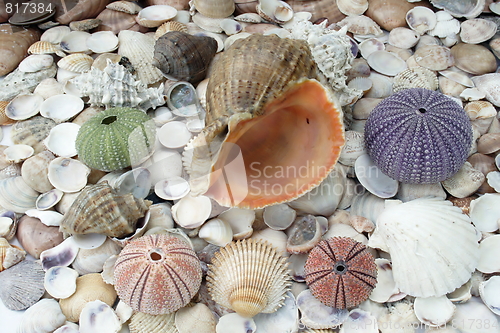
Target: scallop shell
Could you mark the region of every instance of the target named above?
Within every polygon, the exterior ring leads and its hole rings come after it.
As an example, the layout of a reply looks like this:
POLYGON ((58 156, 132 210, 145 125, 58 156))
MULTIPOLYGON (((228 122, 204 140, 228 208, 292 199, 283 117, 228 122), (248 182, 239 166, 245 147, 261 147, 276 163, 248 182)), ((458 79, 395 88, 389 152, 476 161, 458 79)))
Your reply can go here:
POLYGON ((20 121, 13 125, 11 131, 11 139, 14 144, 24 144, 32 146, 35 150, 35 154, 45 150, 45 147, 42 141, 49 135, 50 131, 56 124, 53 120, 39 116, 36 116, 29 119, 22 121, 20 121))
POLYGON ((154 49, 154 63, 162 72, 166 77, 182 81, 186 81, 196 83, 204 79, 209 65, 216 53, 217 49, 217 43, 212 37, 199 36, 195 36, 178 31, 171 31, 161 36, 156 42, 154 49))
POLYGON ((21 176, 11 177, 6 179, 0 180, 0 206, 6 209, 13 211, 17 213, 25 213, 27 210, 35 208, 35 203, 38 193, 28 186, 21 176))
POLYGON ((188 33, 188 29, 186 25, 183 23, 175 21, 169 21, 164 23, 157 28, 155 32, 155 38, 156 40, 168 32, 173 31, 178 31, 186 33, 188 33))
POLYGON ((19 94, 20 92, 31 93, 39 83, 43 80, 47 78, 52 78, 56 75, 57 69, 56 65, 54 63, 51 67, 35 72, 31 73, 27 73, 23 72, 18 69, 7 75, 0 83, 0 101, 9 101, 19 94))
POLYGON ((134 198, 132 194, 120 195, 116 195, 108 184, 105 182, 94 185, 90 185, 84 188, 73 203, 61 222, 60 230, 72 234, 77 234, 100 233, 112 237, 122 237, 135 231, 135 225, 138 219, 143 216, 151 203, 148 201, 134 198))
POLYGON ((27 309, 38 301, 43 295, 45 290, 43 284, 45 274, 39 262, 30 260, 25 260, 1 272, 0 273, 0 298, 3 302, 6 308, 17 311, 27 309))
POLYGON ((431 90, 437 90, 438 86, 438 82, 437 75, 432 71, 423 67, 417 67, 409 68, 397 74, 394 79, 393 86, 393 92, 395 93, 399 91, 404 89, 415 88, 423 88, 431 90))
POLYGON ((90 70, 92 64, 94 60, 91 56, 85 54, 79 53, 71 54, 62 58, 62 59, 57 62, 58 67, 66 70, 75 72, 80 73, 90 70))
POLYGON ((16 27, 6 23, 0 25, 0 76, 4 76, 14 70, 23 59, 29 46, 39 39, 40 35, 38 31, 32 28, 27 29, 20 27, 16 27))
MULTIPOLYGON (((335 137, 317 135, 318 131, 326 130, 330 133, 332 127, 340 129, 342 125, 338 118, 340 108, 329 95, 328 90, 317 81, 304 79, 316 76, 315 65, 306 42, 273 36, 253 35, 247 38, 236 41, 215 63, 207 88, 207 127, 194 139, 190 142, 183 156, 184 164, 190 174, 190 184, 193 195, 204 193, 212 185, 207 194, 225 206, 237 206, 241 208, 255 208, 291 200, 296 198, 321 182, 333 167, 343 144, 342 130, 334 132, 340 135, 335 137), (207 141, 216 145, 209 148, 213 152, 219 152, 224 137, 229 142, 237 142, 242 152, 243 164, 254 160, 262 167, 269 165, 294 165, 298 167, 308 160, 314 164, 325 166, 324 173, 301 179, 302 185, 290 185, 299 191, 291 190, 287 194, 263 196, 262 193, 244 193, 244 188, 239 186, 243 191, 233 191, 233 202, 226 194, 224 184, 218 183, 217 174, 210 181, 210 172, 212 168, 211 153, 205 150, 207 141), (291 154, 281 155, 280 160, 274 160, 275 154, 260 154, 257 149, 244 148, 252 140, 260 137, 265 132, 268 142, 274 142, 270 135, 280 141, 290 133, 295 133, 289 142, 307 142, 316 141, 315 146, 326 146, 319 150, 332 152, 318 156, 304 156, 301 152, 314 150, 304 149, 300 151, 290 150, 291 154), (292 122, 306 127, 289 132, 291 125, 280 127, 287 128, 286 133, 277 131, 263 131, 264 122, 256 126, 251 126, 262 120, 259 116, 273 110, 279 110, 285 100, 288 105, 302 117, 302 122, 295 118, 292 122), (237 125, 243 118, 246 127, 247 139, 238 140, 237 125), (330 137, 330 140, 299 139, 297 133, 308 136, 309 130, 313 130, 316 138, 330 137), (321 100, 327 107, 320 108, 326 113, 312 112, 309 107, 321 100), (233 129, 229 134, 225 131, 230 120, 233 129), (289 56, 287 65, 281 60, 289 56)), ((226 144, 217 164, 216 170, 223 165, 227 153, 234 146, 226 144)), ((287 177, 274 178, 265 180, 280 184, 280 187, 291 180, 287 177)), ((253 184, 259 183, 258 178, 253 184)))
POLYGON ((152 36, 133 31, 124 30, 119 32, 118 36, 119 40, 119 46, 118 53, 123 57, 127 57, 134 68, 139 79, 146 84, 152 84, 160 81, 163 77, 160 70, 152 65, 155 45, 155 41, 152 36))
POLYGON ((187 243, 175 236, 154 234, 156 235, 144 236, 132 241, 122 250, 116 263, 114 273, 115 287, 121 300, 137 311, 155 315, 159 315, 173 312, 186 305, 194 296, 200 287, 202 275, 200 262, 195 253, 187 243))
POLYGON ((123 66, 108 59, 106 68, 102 71, 92 66, 91 70, 68 81, 74 84, 83 96, 90 96, 89 103, 96 106, 115 107, 137 107, 146 110, 152 107, 154 108, 165 103, 165 98, 163 95, 163 87, 162 83, 158 88, 148 88, 144 82, 135 79, 133 75, 123 66))
POLYGON ((171 313, 160 315, 152 315, 145 313, 139 312, 135 312, 132 316, 129 323, 130 333, 179 333, 175 325, 175 314, 171 313))
POLYGON ((18 333, 40 332, 52 332, 65 323, 66 318, 62 312, 57 300, 44 298, 33 305, 27 310, 23 314, 20 320, 20 324, 17 330, 18 333))
POLYGON ((219 304, 233 310, 243 317, 252 317, 259 313, 272 313, 282 306, 285 296, 290 284, 286 259, 278 254, 276 250, 267 243, 252 239, 246 239, 241 241, 233 242, 227 245, 214 255, 207 275, 207 284, 210 295, 219 304))
POLYGON ((469 218, 450 202, 437 198, 422 198, 403 203, 396 203, 386 208, 378 217, 375 230, 368 242, 369 246, 382 249, 391 255, 394 279, 400 291, 416 297, 422 297, 441 296, 454 290, 468 281, 476 267, 479 257, 479 249, 474 228, 471 224, 469 218), (447 279, 441 279, 447 275, 447 279))

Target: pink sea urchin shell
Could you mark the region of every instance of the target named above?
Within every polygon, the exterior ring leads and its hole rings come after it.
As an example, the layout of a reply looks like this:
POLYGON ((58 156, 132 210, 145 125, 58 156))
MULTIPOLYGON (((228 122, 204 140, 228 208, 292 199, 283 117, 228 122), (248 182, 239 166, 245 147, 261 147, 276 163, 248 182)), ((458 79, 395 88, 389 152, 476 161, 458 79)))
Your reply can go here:
POLYGON ((368 298, 376 283, 377 270, 374 258, 368 251, 364 245, 348 237, 335 237, 322 241, 311 250, 305 265, 305 280, 310 289, 312 294, 323 303, 328 306, 340 309, 352 308, 360 304, 368 298))
POLYGON ((173 312, 186 305, 197 292, 201 284, 202 274, 200 262, 195 253, 187 243, 173 236, 155 234, 138 238, 125 246, 116 262, 114 276, 115 288, 120 299, 137 311, 153 315, 165 314, 173 312))

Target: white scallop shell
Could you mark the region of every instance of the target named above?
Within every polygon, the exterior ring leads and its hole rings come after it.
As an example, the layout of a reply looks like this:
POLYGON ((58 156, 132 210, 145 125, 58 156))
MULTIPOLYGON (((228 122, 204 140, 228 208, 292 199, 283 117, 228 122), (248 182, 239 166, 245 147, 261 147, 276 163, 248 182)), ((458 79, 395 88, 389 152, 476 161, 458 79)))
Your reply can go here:
POLYGON ((60 25, 46 30, 40 37, 40 41, 45 41, 49 42, 53 44, 59 44, 62 40, 64 36, 68 35, 71 31, 71 30, 68 26, 64 25, 60 25))
POLYGON ((19 63, 18 68, 21 72, 31 73, 39 71, 43 69, 46 69, 51 67, 54 61, 53 57, 48 54, 34 54, 27 57, 19 63))
POLYGON ((81 53, 74 53, 76 54, 71 54, 64 57, 57 62, 58 67, 70 71, 80 73, 90 70, 92 64, 94 60, 91 56, 81 53))
POLYGON ((45 272, 44 285, 46 290, 51 296, 55 298, 62 299, 70 297, 76 290, 76 280, 79 275, 78 272, 71 268, 63 266, 54 266, 49 269, 45 272))
POLYGON ((392 202, 378 217, 375 230, 371 236, 368 243, 370 247, 380 248, 391 255, 394 279, 400 291, 416 297, 422 297, 441 296, 454 290, 469 280, 477 264, 479 253, 475 230, 471 224, 468 216, 462 213, 460 208, 453 206, 451 202, 436 198, 421 198, 404 203, 392 202))
POLYGON ((92 52, 97 53, 101 53, 112 52, 118 48, 119 41, 117 36, 113 32, 109 31, 100 31, 94 33, 88 38, 86 42, 88 47, 92 52))
POLYGON ((432 297, 424 298, 416 297, 414 304, 414 308, 415 314, 420 321, 427 326, 434 327, 438 327, 443 325, 449 321, 452 317, 455 312, 455 306, 445 295, 437 297, 432 297))
POLYGON ((43 102, 40 107, 40 114, 46 118, 50 118, 59 123, 66 121, 70 119, 75 116, 82 111, 84 107, 84 103, 82 99, 73 95, 63 94, 51 96, 43 102))
POLYGON ((172 208, 172 216, 176 223, 185 228, 195 228, 201 225, 209 218, 212 207, 211 201, 208 197, 200 195, 201 196, 193 197, 191 195, 187 195, 178 201, 172 208))
POLYGON ((448 13, 444 11, 437 11, 436 16, 437 21, 435 27, 427 32, 429 35, 444 38, 451 35, 458 34, 460 30, 460 21, 454 18, 448 13))
POLYGON ((53 299, 48 299, 44 298, 33 305, 26 310, 19 322, 17 333, 47 332, 52 332, 65 323, 66 319, 65 315, 63 314, 58 302, 53 299))
POLYGON ((61 39, 60 46, 63 51, 70 53, 86 53, 90 51, 86 43, 87 39, 92 35, 90 33, 83 31, 72 31, 61 39))
POLYGON ((49 163, 48 172, 48 177, 51 184, 56 188, 66 193, 70 193, 77 192, 82 189, 87 183, 87 177, 91 171, 86 165, 79 161, 74 159, 61 157, 57 157, 49 163))

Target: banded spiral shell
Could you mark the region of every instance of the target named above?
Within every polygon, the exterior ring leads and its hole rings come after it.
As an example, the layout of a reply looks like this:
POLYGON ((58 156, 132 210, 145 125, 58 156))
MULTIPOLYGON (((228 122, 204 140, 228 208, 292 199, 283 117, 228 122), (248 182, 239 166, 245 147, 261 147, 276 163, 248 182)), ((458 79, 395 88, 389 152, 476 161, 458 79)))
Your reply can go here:
POLYGON ((108 184, 107 181, 93 185, 87 186, 82 190, 69 209, 60 224, 60 230, 72 234, 82 234, 97 233, 104 234, 110 237, 122 237, 135 231, 135 226, 138 219, 144 216, 151 202, 146 200, 136 198, 130 193, 123 195, 117 195, 108 184))
POLYGON ((76 147, 80 160, 91 168, 106 171, 115 171, 129 166, 138 164, 145 160, 153 151, 156 133, 156 128, 154 123, 147 114, 139 110, 131 108, 123 108, 117 107, 100 112, 91 118, 83 124, 78 133, 76 140, 76 147))
POLYGON ((413 88, 400 91, 385 99, 375 107, 369 116, 365 126, 365 143, 368 153, 375 164, 388 176, 404 183, 435 183, 446 179, 456 173, 465 162, 472 142, 472 127, 466 113, 458 104, 441 93, 421 88, 413 88))
POLYGON ((209 65, 216 53, 217 49, 217 43, 214 38, 203 36, 195 36, 179 31, 171 31, 166 33, 157 39, 154 50, 154 65, 158 67, 166 77, 172 77, 177 80, 185 81, 196 83, 204 79, 209 65))
POLYGON ((159 315, 173 312, 188 304, 201 286, 202 274, 200 261, 191 247, 184 241, 177 237, 161 234, 147 235, 132 241, 124 247, 115 264, 114 279, 116 291, 121 300, 137 311, 153 315, 159 315))
POLYGON ((207 286, 212 299, 221 305, 231 309, 245 317, 252 317, 260 313, 272 313, 282 306, 285 296, 290 284, 286 259, 278 254, 275 248, 264 242, 253 239, 245 239, 240 241, 230 243, 216 252, 209 267, 207 279, 207 286))

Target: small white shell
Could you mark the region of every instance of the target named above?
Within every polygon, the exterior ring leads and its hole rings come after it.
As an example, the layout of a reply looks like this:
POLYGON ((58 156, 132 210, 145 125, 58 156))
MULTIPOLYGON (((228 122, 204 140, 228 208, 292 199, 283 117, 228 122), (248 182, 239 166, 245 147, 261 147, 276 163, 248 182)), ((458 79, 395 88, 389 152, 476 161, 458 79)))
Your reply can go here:
POLYGON ((486 306, 494 313, 498 316, 500 313, 500 276, 493 276, 486 281, 479 283, 479 291, 481 298, 486 306))
POLYGON ((137 15, 136 20, 139 25, 150 28, 159 26, 165 22, 170 20, 174 18, 177 14, 177 10, 173 7, 166 5, 151 5, 141 10, 137 15))
POLYGON ((421 6, 417 6, 409 10, 406 14, 406 21, 411 29, 422 35, 426 32, 433 29, 436 25, 437 21, 436 14, 430 9, 426 7, 421 6))
POLYGON ((288 228, 292 224, 296 217, 296 211, 286 204, 278 204, 270 206, 264 208, 263 218, 266 225, 272 229, 277 230, 284 230, 288 228))
POLYGON ((44 210, 49 209, 56 205, 61 199, 64 193, 64 192, 61 191, 57 189, 52 189, 47 192, 40 194, 36 200, 36 209, 40 210, 44 210))
POLYGON ((27 73, 31 73, 35 72, 51 67, 54 61, 53 56, 46 54, 35 54, 27 57, 19 63, 18 67, 19 71, 27 73))
POLYGON ((471 75, 454 66, 451 67, 445 70, 439 71, 439 73, 447 78, 456 82, 464 86, 469 88, 474 87, 474 83, 473 82, 470 78, 471 75))
POLYGON ((159 197, 165 200, 177 200, 187 195, 190 191, 189 183, 185 179, 181 177, 172 177, 167 179, 162 180, 156 183, 154 187, 155 194, 159 197))
POLYGON ((407 68, 406 62, 398 56, 391 52, 385 51, 375 51, 368 56, 367 61, 371 68, 380 73, 385 75, 392 76, 396 75, 407 68))
POLYGON ((233 232, 230 225, 225 221, 219 218, 215 218, 207 221, 201 227, 198 233, 198 236, 206 241, 211 244, 223 247, 233 240, 233 232))
POLYGON ((183 147, 191 140, 192 136, 187 128, 185 123, 178 121, 172 121, 165 124, 159 129, 157 131, 158 138, 161 144, 167 148, 179 148, 183 147))
POLYGON ((460 30, 460 21, 454 18, 448 13, 444 11, 437 11, 436 16, 437 21, 435 27, 427 32, 429 35, 444 38, 451 35, 458 34, 460 30))
POLYGON ((191 195, 187 195, 178 201, 172 208, 172 216, 176 223, 183 227, 188 229, 195 228, 201 225, 209 218, 212 207, 211 201, 208 197, 201 195, 202 196, 192 197, 191 195))
POLYGON ((452 317, 455 312, 455 305, 444 295, 444 296, 423 298, 417 297, 414 303, 414 310, 417 317, 422 323, 431 327, 438 327, 443 325, 449 321, 452 317))
POLYGON ((495 194, 487 193, 482 196, 476 199, 471 201, 470 206, 470 216, 471 220, 475 226, 479 231, 486 232, 494 232, 499 229, 500 221, 500 194, 496 193, 495 194))
POLYGON ((47 211, 49 210, 42 211, 34 209, 29 209, 31 210, 27 210, 25 214, 31 217, 33 217, 38 218, 41 222, 47 226, 60 226, 60 223, 63 218, 63 215, 57 212, 53 211, 47 211))
POLYGON ((60 46, 63 51, 70 53, 86 53, 90 51, 86 43, 87 39, 92 35, 90 33, 82 31, 72 31, 61 39, 60 46))
POLYGON ((57 157, 49 163, 48 172, 48 177, 51 184, 56 188, 66 193, 76 192, 82 189, 87 183, 87 177, 91 170, 86 165, 79 161, 74 159, 61 157, 57 157))
POLYGON ((88 38, 86 42, 88 47, 92 52, 97 53, 101 53, 112 52, 118 48, 119 41, 117 36, 113 32, 109 31, 100 31, 94 33, 88 38))
POLYGON ((381 51, 385 50, 385 44, 377 38, 370 38, 362 41, 358 46, 360 52, 363 58, 367 59, 370 55, 372 53, 376 51, 381 51))
POLYGON ((41 252, 40 257, 43 269, 46 271, 52 267, 57 266, 69 266, 74 260, 79 252, 79 248, 74 241, 72 237, 67 237, 63 242, 52 248, 41 252))
POLYGON ((79 333, 93 333, 97 332, 108 333, 114 333, 119 331, 122 325, 113 309, 105 303, 99 300, 97 300, 86 303, 82 310, 79 317, 79 333))
POLYGON ((66 319, 65 315, 63 314, 58 302, 56 300, 44 298, 33 305, 26 310, 19 322, 19 326, 16 333, 48 332, 52 332, 65 323, 66 319))
POLYGON ((80 73, 90 70, 92 64, 94 60, 91 56, 81 53, 74 53, 76 54, 71 54, 64 57, 57 62, 58 67, 70 71, 80 73))
POLYGON ((52 297, 60 299, 68 298, 70 296, 76 291, 76 280, 79 275, 75 270, 68 267, 62 266, 54 266, 49 269, 45 272, 44 285, 45 289, 52 297))
POLYGON ((392 30, 389 34, 389 41, 388 39, 389 44, 402 49, 407 49, 411 48, 417 44, 419 40, 420 36, 419 34, 412 30, 404 27, 397 27, 392 30))
POLYGON ((5 149, 3 153, 5 156, 5 160, 9 162, 16 163, 18 163, 25 160, 30 157, 34 154, 34 150, 31 146, 23 144, 15 144, 6 148, 5 149))
POLYGON ((308 289, 301 292, 296 298, 297 304, 301 314, 300 322, 310 328, 321 329, 331 328, 340 326, 348 317, 349 313, 348 309, 338 309, 326 306, 313 296, 310 290, 308 289))
POLYGON ((41 105, 45 101, 41 95, 34 93, 36 94, 21 94, 17 96, 9 102, 5 108, 5 115, 11 119, 16 120, 24 120, 36 115, 40 110, 41 105))
POLYGON ((255 211, 253 210, 237 208, 233 207, 225 211, 219 215, 219 218, 225 221, 230 225, 233 232, 233 238, 236 240, 246 238, 250 236, 253 231, 252 226, 255 219, 255 211))
POLYGON ((46 30, 40 37, 40 41, 45 41, 49 42, 53 44, 59 44, 62 40, 64 36, 68 35, 71 31, 71 30, 68 26, 64 25, 60 25, 46 30))
POLYGON ((84 103, 82 99, 76 96, 72 95, 64 94, 53 96, 47 99, 41 104, 40 109, 40 114, 45 117, 50 118, 59 123, 66 121, 72 118, 82 111, 84 107, 84 103))
POLYGON ((217 322, 212 312, 209 307, 202 303, 197 303, 191 307, 184 307, 175 312, 175 325, 179 333, 190 333, 194 332, 205 333, 210 333, 215 331, 216 324, 217 322))
POLYGON ((65 157, 72 157, 77 155, 75 144, 77 135, 80 128, 80 125, 72 123, 62 123, 53 127, 50 131, 48 136, 44 141, 45 146, 53 153, 58 156, 65 157))
POLYGON ((378 167, 373 163, 368 154, 363 154, 357 158, 354 166, 356 175, 361 184, 369 191, 380 198, 389 198, 394 196, 398 190, 398 181, 393 179, 382 173, 378 167))
POLYGON ((479 247, 480 255, 479 260, 477 266, 477 270, 483 273, 491 273, 500 272, 500 258, 498 254, 500 250, 500 235, 494 235, 483 239, 480 243, 479 247))

